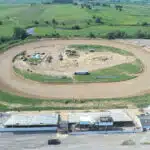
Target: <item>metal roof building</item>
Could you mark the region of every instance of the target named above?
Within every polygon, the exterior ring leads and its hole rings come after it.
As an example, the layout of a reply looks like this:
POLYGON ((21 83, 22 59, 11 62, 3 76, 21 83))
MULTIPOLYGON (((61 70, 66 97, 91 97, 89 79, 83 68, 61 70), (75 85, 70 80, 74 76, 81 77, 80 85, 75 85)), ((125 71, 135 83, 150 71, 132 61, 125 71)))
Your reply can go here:
POLYGON ((43 114, 33 115, 17 114, 13 114, 15 115, 11 115, 8 119, 4 124, 5 127, 10 126, 36 126, 40 125, 38 126, 47 125, 56 125, 58 124, 59 116, 58 114, 45 114, 47 115, 43 114))
POLYGON ((83 124, 87 125, 89 124, 93 124, 101 126, 113 126, 111 125, 124 126, 125 124, 129 124, 131 125, 133 124, 133 120, 132 119, 124 110, 116 109, 115 110, 111 110, 103 112, 96 112, 80 113, 69 113, 68 116, 68 120, 69 124, 71 124, 78 123, 83 125, 83 124))
MULTIPOLYGON (((85 113, 69 113, 68 116, 68 120, 69 124, 75 123, 79 123, 83 125, 84 124, 90 124, 97 123, 97 125, 103 125, 105 124, 100 124, 100 122, 112 122, 111 115, 110 117, 110 112, 89 112, 85 113)), ((112 123, 111 124, 112 126, 112 123)))

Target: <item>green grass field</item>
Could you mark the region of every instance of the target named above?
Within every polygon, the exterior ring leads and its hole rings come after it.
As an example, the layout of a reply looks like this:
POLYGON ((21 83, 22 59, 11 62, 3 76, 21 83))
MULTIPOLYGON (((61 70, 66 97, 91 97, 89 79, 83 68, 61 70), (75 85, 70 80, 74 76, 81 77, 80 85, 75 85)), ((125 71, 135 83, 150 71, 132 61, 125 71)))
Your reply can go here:
POLYGON ((68 83, 72 82, 72 78, 71 78, 64 76, 55 76, 43 75, 34 73, 30 73, 26 71, 22 71, 17 68, 13 67, 14 71, 19 75, 20 75, 26 79, 29 79, 35 81, 46 83, 68 83))
POLYGON ((100 6, 95 9, 90 10, 86 8, 82 9, 78 6, 76 6, 69 4, 62 5, 58 4, 46 5, 41 5, 39 4, 32 6, 28 4, 16 5, 12 5, 0 4, 0 21, 4 22, 0 27, 0 36, 12 36, 14 27, 21 27, 26 28, 30 26, 35 26, 35 34, 44 36, 46 35, 50 35, 56 31, 58 33, 62 36, 66 37, 70 36, 74 36, 87 37, 92 32, 98 37, 105 37, 108 32, 117 31, 115 30, 125 31, 129 36, 133 36, 139 30, 145 31, 149 33, 150 31, 150 26, 141 26, 142 22, 146 22, 150 23, 150 12, 149 14, 150 6, 148 5, 129 5, 123 4, 123 11, 119 12, 112 6, 111 8, 105 7, 100 6), (101 17, 102 19, 103 25, 95 22, 96 19, 92 17, 101 17), (70 29, 75 25, 80 25, 80 31, 70 29), (52 23, 52 19, 55 19, 58 24, 54 26, 52 23), (38 21, 40 23, 35 25, 34 21, 38 21), (49 24, 46 24, 45 21, 49 21, 49 24))
POLYGON ((74 77, 76 81, 81 82, 118 82, 132 79, 137 77, 137 75, 136 74, 141 72, 141 70, 142 70, 140 66, 142 65, 140 64, 136 61, 134 63, 124 64, 119 65, 108 68, 95 71, 91 72, 90 75, 77 75, 74 77))
POLYGON ((73 48, 77 50, 84 51, 89 51, 90 49, 94 49, 94 51, 101 52, 110 52, 117 53, 121 55, 133 56, 134 55, 130 52, 122 49, 106 46, 98 45, 87 45, 81 44, 83 45, 77 44, 79 45, 70 45, 69 48, 73 48))
POLYGON ((22 111, 25 110, 81 110, 100 109, 107 109, 112 108, 110 109, 117 108, 141 108, 146 106, 150 104, 150 94, 146 94, 142 96, 138 96, 125 98, 119 98, 93 99, 39 99, 27 98, 14 95, 11 94, 6 92, 0 91, 0 109, 1 111, 14 110, 22 111))

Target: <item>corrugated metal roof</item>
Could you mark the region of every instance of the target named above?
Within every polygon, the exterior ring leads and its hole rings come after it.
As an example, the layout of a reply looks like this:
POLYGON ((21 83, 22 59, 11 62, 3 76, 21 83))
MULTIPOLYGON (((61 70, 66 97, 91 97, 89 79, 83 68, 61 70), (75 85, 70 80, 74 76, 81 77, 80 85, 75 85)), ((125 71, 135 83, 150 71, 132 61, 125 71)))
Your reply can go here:
POLYGON ((101 118, 99 117, 110 117, 112 118, 114 122, 128 121, 132 121, 132 118, 129 116, 127 114, 124 110, 119 109, 115 110, 111 110, 104 112, 96 112, 80 113, 69 113, 68 116, 68 121, 69 123, 73 123, 83 121, 91 121, 89 120, 81 119, 84 118, 93 118, 90 120, 94 120, 97 121, 101 118))
POLYGON ((87 117, 88 118, 92 118, 92 120, 99 120, 101 116, 102 117, 109 117, 110 115, 110 113, 108 112, 87 112, 85 113, 69 113, 68 116, 68 121, 69 123, 73 123, 83 121, 85 121, 85 118, 84 120, 82 119, 87 117))
POLYGON ((48 114, 44 115, 46 114, 34 115, 29 115, 15 114, 17 115, 12 115, 4 124, 5 126, 12 125, 28 125, 26 126, 31 125, 56 125, 58 122, 58 114, 48 114))
POLYGON ((125 111, 120 109, 116 109, 118 110, 109 110, 109 111, 114 122, 128 121, 132 121, 131 117, 129 117, 125 111))

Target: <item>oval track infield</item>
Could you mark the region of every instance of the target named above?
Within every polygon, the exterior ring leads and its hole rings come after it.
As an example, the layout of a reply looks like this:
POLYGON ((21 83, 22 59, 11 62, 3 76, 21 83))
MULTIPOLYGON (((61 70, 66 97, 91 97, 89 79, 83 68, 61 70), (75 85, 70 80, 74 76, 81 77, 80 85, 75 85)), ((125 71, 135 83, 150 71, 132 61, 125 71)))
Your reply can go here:
POLYGON ((10 49, 4 53, 0 55, 0 87, 2 90, 15 93, 15 94, 29 97, 50 98, 57 98, 61 99, 66 98, 86 98, 84 99, 91 98, 105 98, 126 97, 136 95, 150 89, 150 53, 147 52, 139 46, 135 46, 119 42, 120 41, 98 40, 42 40, 32 43, 30 43, 15 47, 10 49), (45 84, 23 79, 15 75, 12 68, 12 58, 18 53, 25 50, 29 50, 38 47, 55 45, 59 47, 59 45, 64 46, 75 44, 86 44, 103 45, 110 46, 126 50, 132 52, 135 56, 141 60, 144 65, 144 72, 140 74, 137 78, 130 80, 121 82, 109 83, 100 83, 66 84, 56 84, 58 85, 50 84, 45 84))

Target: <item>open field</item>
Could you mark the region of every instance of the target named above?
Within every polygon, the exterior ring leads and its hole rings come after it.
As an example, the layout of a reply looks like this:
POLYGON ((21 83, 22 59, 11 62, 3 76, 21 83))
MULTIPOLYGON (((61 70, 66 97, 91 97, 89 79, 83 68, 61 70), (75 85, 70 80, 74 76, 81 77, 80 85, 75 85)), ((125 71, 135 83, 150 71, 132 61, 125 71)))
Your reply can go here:
POLYGON ((123 6, 123 10, 120 12, 115 9, 113 5, 109 8, 110 7, 104 7, 100 6, 95 9, 91 10, 85 9, 87 8, 82 9, 78 6, 76 6, 69 4, 61 5, 57 4, 47 5, 42 5, 38 4, 32 6, 28 4, 20 5, 12 5, 0 4, 0 21, 2 21, 2 25, 0 25, 0 36, 11 36, 13 33, 13 28, 17 26, 18 27, 28 28, 29 27, 35 27, 35 35, 40 35, 42 36, 55 34, 53 33, 58 32, 60 36, 65 37, 71 36, 86 37, 90 36, 91 31, 96 37, 105 37, 107 33, 118 30, 123 31, 127 33, 129 37, 134 37, 138 30, 149 33, 150 31, 150 26, 141 26, 141 24, 145 22, 150 23, 150 15, 149 11, 150 7, 149 5, 131 5, 133 4, 128 5, 124 4, 123 6), (79 33, 78 30, 73 30, 72 27, 77 25, 81 28, 79 33), (98 18, 100 17, 103 23, 96 23, 96 18, 98 18), (53 23, 52 19, 55 19, 55 24, 53 23))

